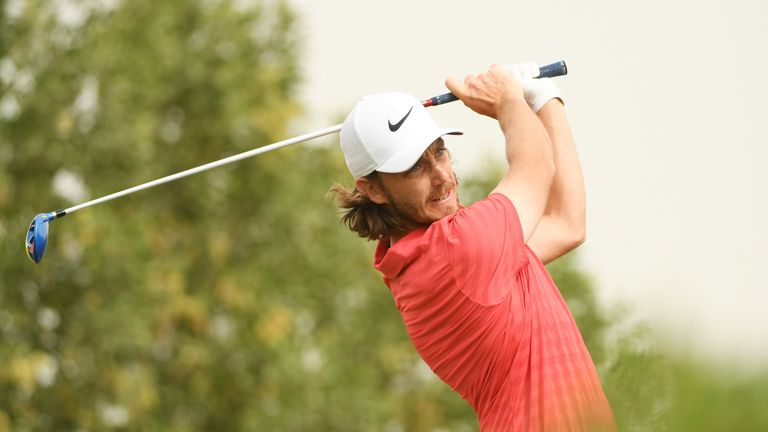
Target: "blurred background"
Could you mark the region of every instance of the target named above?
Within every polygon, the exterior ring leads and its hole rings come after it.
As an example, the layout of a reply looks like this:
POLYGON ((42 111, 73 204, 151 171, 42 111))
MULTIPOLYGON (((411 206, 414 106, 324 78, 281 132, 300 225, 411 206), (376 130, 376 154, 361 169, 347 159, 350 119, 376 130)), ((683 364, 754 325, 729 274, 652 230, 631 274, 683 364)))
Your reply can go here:
MULTIPOLYGON (((768 231, 761 223, 768 217, 765 133, 761 133, 768 67, 766 6, 758 1, 619 4, 597 0, 535 4, 487 3, 480 7, 436 1, 375 3, 330 1, 150 0, 0 0, 0 430, 199 430, 476 431, 474 412, 424 365, 410 343, 386 287, 371 266, 373 246, 345 230, 326 191, 333 182, 352 184, 334 137, 275 152, 94 207, 53 223, 46 257, 39 266, 25 258, 21 239, 34 214, 66 207, 248 149, 340 122, 361 95, 399 89, 423 98, 444 92, 443 79, 484 70, 491 63, 566 60, 572 71, 558 82, 563 91, 585 171, 589 210, 588 243, 549 267, 575 316, 597 367, 622 431, 768 431, 768 322, 763 311, 768 292, 761 265, 768 231)), ((464 128, 466 135, 449 141, 461 179, 464 204, 483 198, 503 171, 503 147, 497 125, 453 104, 431 110, 441 125, 464 128)))

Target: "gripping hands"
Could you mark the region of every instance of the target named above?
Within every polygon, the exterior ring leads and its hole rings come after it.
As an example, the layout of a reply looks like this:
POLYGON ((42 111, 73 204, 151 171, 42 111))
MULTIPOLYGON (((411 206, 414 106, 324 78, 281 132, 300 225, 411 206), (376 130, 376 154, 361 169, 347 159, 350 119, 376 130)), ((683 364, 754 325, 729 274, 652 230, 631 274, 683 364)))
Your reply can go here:
POLYGON ((548 78, 544 78, 534 79, 539 75, 540 71, 539 66, 535 63, 527 62, 529 63, 518 63, 504 66, 504 70, 518 80, 523 90, 526 102, 534 112, 538 112, 546 103, 552 99, 557 98, 562 102, 562 95, 552 79, 548 78))
POLYGON ((476 75, 468 75, 463 82, 451 77, 445 82, 446 86, 453 93, 448 95, 457 97, 463 101, 465 105, 477 112, 497 119, 500 111, 505 104, 522 98, 533 111, 537 112, 549 101, 556 98, 562 102, 562 95, 553 80, 544 77, 539 78, 541 70, 537 64, 529 62, 502 66, 494 65, 486 72, 476 75))
POLYGON ((504 71, 504 67, 497 65, 492 65, 490 69, 486 72, 475 75, 467 75, 463 83, 455 78, 446 79, 445 85, 454 95, 463 101, 465 105, 480 114, 498 119, 501 111, 511 102, 524 101, 523 89, 518 82, 512 75, 504 71))

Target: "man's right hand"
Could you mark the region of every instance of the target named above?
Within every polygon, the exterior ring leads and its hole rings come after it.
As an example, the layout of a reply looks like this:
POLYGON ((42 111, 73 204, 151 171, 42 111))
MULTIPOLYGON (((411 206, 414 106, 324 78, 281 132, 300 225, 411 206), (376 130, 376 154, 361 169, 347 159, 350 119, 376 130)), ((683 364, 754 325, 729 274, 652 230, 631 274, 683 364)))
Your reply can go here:
POLYGON ((514 106, 521 102, 525 103, 523 90, 519 82, 500 65, 492 65, 488 71, 477 75, 468 75, 463 82, 451 77, 445 81, 445 86, 468 107, 477 113, 491 117, 498 120, 506 107, 514 106))

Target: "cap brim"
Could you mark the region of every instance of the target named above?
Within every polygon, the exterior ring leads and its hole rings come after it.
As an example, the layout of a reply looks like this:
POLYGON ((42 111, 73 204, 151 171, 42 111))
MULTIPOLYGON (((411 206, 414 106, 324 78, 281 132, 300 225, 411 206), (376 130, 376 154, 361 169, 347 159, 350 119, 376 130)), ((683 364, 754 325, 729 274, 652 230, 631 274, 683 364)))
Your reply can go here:
POLYGON ((376 171, 387 173, 399 173, 407 171, 416 163, 427 148, 437 139, 445 135, 463 135, 463 131, 456 129, 438 129, 437 133, 426 137, 424 140, 419 140, 423 144, 408 146, 396 153, 386 161, 379 166, 376 171))

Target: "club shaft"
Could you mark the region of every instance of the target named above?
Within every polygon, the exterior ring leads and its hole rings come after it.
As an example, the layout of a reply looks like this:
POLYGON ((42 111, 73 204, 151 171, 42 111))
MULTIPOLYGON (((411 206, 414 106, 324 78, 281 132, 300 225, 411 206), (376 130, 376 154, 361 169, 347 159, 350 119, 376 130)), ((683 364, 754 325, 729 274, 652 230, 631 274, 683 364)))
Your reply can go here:
MULTIPOLYGON (((143 190, 167 183, 192 175, 271 151, 310 140, 341 131, 342 123, 333 126, 274 143, 199 166, 114 193, 62 210, 58 210, 50 213, 52 219, 60 218, 70 213, 143 190)), ((553 77, 567 74, 566 62, 561 61, 540 67, 540 77, 553 77)), ((459 100, 453 93, 447 93, 422 101, 422 104, 426 107, 434 106, 459 100)))
MULTIPOLYGON (((337 132, 341 130, 342 124, 338 124, 330 127, 271 144, 209 163, 139 185, 65 209, 52 212, 51 215, 56 215, 51 219, 60 218, 75 211, 95 205, 143 190, 173 181, 208 170, 235 162, 251 157, 291 145, 296 144, 337 132)), ((427 106, 426 102, 421 102, 427 106)))
POLYGON ((96 199, 65 209, 59 217, 76 211, 85 208, 146 189, 170 182, 192 175, 271 151, 317 138, 340 131, 342 125, 338 124, 333 126, 281 141, 225 158, 196 167, 174 174, 142 184, 96 199))

